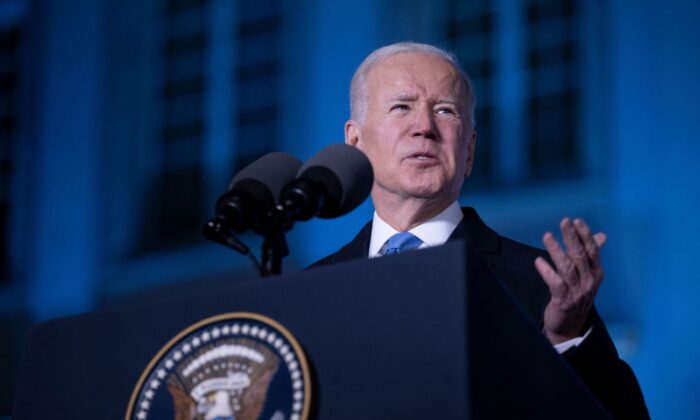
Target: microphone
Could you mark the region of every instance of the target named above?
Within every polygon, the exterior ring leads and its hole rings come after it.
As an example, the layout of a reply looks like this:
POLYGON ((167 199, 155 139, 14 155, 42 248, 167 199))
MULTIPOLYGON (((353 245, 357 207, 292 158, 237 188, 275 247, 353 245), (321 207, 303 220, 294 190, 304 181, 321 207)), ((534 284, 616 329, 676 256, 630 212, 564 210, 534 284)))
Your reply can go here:
POLYGON ((269 212, 275 208, 276 202, 284 186, 294 179, 302 163, 291 155, 281 152, 273 152, 263 156, 243 169, 233 178, 226 193, 220 197, 215 206, 216 216, 205 225, 205 234, 208 238, 219 242, 220 235, 213 237, 209 235, 215 231, 230 230, 241 232, 252 228, 259 233, 263 233, 269 212))
POLYGON ((328 146, 306 162, 299 170, 295 179, 287 184, 282 191, 280 198, 280 202, 291 221, 304 221, 316 216, 323 218, 334 218, 348 213, 364 201, 370 193, 373 182, 373 173, 371 165, 367 157, 357 148, 344 144, 334 144, 328 146))
POLYGON ((343 144, 335 144, 325 148, 304 164, 292 156, 281 152, 268 153, 239 172, 231 182, 228 191, 218 199, 215 207, 216 215, 203 226, 204 236, 248 256, 259 270, 262 276, 280 273, 282 260, 289 252, 284 233, 291 229, 295 221, 307 220, 315 216, 326 218, 338 217, 351 211, 366 199, 372 187, 373 175, 371 164, 365 155, 356 148, 343 144), (263 236, 262 253, 262 264, 259 264, 249 249, 235 237, 234 232, 241 232, 250 229, 263 236))

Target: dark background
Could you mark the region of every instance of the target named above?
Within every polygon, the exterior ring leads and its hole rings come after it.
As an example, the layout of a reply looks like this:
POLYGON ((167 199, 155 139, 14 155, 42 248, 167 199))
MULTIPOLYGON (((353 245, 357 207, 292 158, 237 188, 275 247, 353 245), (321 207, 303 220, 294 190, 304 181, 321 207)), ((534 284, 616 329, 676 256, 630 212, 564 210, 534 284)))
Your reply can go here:
MULTIPOLYGON (((296 1, 174 0, 134 1, 102 0, 0 0, 0 415, 8 416, 26 331, 34 322, 235 281, 255 275, 246 259, 202 239, 198 230, 235 172, 265 152, 279 150, 307 159, 327 144, 341 141, 348 112, 348 84, 356 66, 376 47, 400 40, 432 42, 454 51, 475 82, 478 98, 476 168, 463 190, 462 204, 477 207, 485 220, 503 234, 538 246, 543 231, 555 229, 562 216, 580 216, 610 235, 604 253, 606 277, 597 302, 620 351, 639 376, 653 419, 700 418, 700 404, 695 396, 700 380, 695 352, 700 344, 698 245, 700 117, 698 109, 700 62, 698 54, 700 3, 695 1, 607 0, 296 1)), ((369 202, 339 220, 316 220, 298 225, 289 237, 292 254, 285 262, 285 271, 297 271, 348 241, 373 212, 369 202)), ((258 250, 258 239, 244 235, 243 239, 258 250)))

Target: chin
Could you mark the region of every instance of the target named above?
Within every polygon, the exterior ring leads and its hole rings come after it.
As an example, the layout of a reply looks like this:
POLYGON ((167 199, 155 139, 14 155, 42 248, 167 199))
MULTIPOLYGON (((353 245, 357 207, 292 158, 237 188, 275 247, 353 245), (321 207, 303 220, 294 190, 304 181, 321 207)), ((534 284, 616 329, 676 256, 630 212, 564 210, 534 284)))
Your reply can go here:
POLYGON ((438 197, 445 194, 444 186, 440 184, 412 184, 407 190, 412 197, 419 198, 428 199, 438 197))
POLYGON ((444 193, 447 187, 444 177, 440 176, 435 176, 438 174, 424 174, 408 177, 404 186, 406 191, 410 191, 413 197, 431 198, 437 195, 445 194, 444 193))

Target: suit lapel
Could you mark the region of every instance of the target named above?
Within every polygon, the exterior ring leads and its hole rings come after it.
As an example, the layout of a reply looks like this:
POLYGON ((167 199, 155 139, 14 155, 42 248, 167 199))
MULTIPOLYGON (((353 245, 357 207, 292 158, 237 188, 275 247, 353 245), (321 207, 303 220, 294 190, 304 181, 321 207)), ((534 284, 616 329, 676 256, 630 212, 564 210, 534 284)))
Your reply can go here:
MULTIPOLYGON (((455 229, 448 239, 448 241, 457 240, 464 240, 473 248, 483 254, 494 255, 500 254, 501 249, 501 240, 497 233, 488 227, 480 218, 475 210, 470 207, 464 207, 462 210, 464 217, 455 229)), ((314 266, 333 264, 360 258, 366 258, 368 254, 370 240, 372 228, 372 223, 370 220, 362 229, 352 241, 335 253, 311 265, 314 266)))
POLYGON ((339 263, 355 259, 367 258, 370 240, 372 225, 371 221, 365 225, 351 242, 347 244, 338 251, 318 261, 310 266, 309 268, 326 265, 339 263))
POLYGON ((347 259, 352 259, 356 258, 367 257, 368 254, 372 228, 372 222, 370 221, 365 225, 352 241, 343 248, 341 250, 343 256, 347 256, 347 259))
POLYGON ((455 229, 448 239, 448 241, 459 240, 464 240, 473 248, 484 254, 500 254, 500 238, 498 234, 487 226, 480 218, 475 210, 470 207, 464 207, 462 210, 464 217, 455 229))
MULTIPOLYGON (((455 229, 448 239, 448 241, 457 240, 464 240, 471 246, 482 253, 489 254, 500 254, 500 239, 499 235, 485 224, 474 209, 470 207, 464 207, 462 210, 464 217, 455 229)), ((368 253, 372 227, 372 223, 370 220, 362 229, 353 240, 336 253, 337 261, 343 261, 351 259, 366 257, 368 253)))

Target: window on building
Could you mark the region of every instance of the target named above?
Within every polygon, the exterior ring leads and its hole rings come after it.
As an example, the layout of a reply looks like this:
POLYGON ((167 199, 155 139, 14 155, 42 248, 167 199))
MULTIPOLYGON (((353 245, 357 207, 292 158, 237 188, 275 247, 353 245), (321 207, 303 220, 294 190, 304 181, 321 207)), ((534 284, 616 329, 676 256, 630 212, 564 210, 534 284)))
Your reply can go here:
POLYGON ((9 254, 10 200, 10 192, 12 169, 12 147, 16 136, 18 116, 18 98, 20 66, 20 49, 22 41, 21 29, 17 26, 11 26, 4 28, 0 28, 0 282, 5 282, 9 280, 9 267, 10 263, 9 254))
POLYGON ((450 2, 447 14, 447 43, 472 77, 477 93, 476 125, 479 135, 474 171, 471 179, 464 187, 469 190, 535 182, 579 175, 581 164, 579 141, 580 89, 582 75, 578 73, 582 46, 579 40, 579 21, 582 15, 576 0, 515 0, 507 2, 495 2, 484 0, 465 2, 455 0, 450 2))
POLYGON ((201 223, 202 165, 201 161, 203 137, 204 58, 207 39, 206 15, 207 5, 205 0, 166 0, 162 9, 163 37, 159 50, 163 64, 158 88, 160 101, 160 131, 158 135, 158 150, 154 158, 158 160, 157 180, 152 184, 155 190, 146 194, 146 214, 149 219, 143 225, 143 236, 142 247, 147 250, 175 247, 196 241, 199 236, 199 227, 201 223))
POLYGON ((447 28, 448 44, 450 48, 457 56, 463 68, 467 70, 473 82, 477 97, 477 106, 475 112, 475 121, 479 139, 472 176, 472 180, 467 184, 469 188, 479 188, 490 183, 494 178, 492 174, 493 167, 492 162, 492 140, 494 136, 493 123, 494 102, 492 84, 493 84, 495 55, 493 42, 495 15, 492 1, 482 0, 466 2, 454 0, 449 3, 447 28))
POLYGON ((227 182, 234 173, 264 154, 276 149, 280 116, 279 101, 283 15, 276 0, 224 3, 207 0, 165 0, 160 16, 163 30, 159 51, 162 68, 157 76, 159 93, 160 129, 154 158, 158 160, 155 175, 159 179, 145 195, 145 213, 140 244, 141 252, 191 245, 202 240, 201 226, 211 214, 213 204, 212 191, 224 192, 227 182), (232 95, 234 104, 229 115, 230 130, 221 130, 220 117, 212 117, 220 110, 212 109, 214 103, 227 103, 216 99, 220 95, 232 95), (221 69, 212 69, 212 54, 230 54, 231 71, 222 76, 221 69), (230 38, 222 37, 229 26, 214 28, 217 13, 230 13, 230 38), (220 163, 213 162, 210 154, 212 149, 227 154, 225 171, 220 163), (218 125, 212 129, 214 119, 218 125))
POLYGON ((283 17, 279 8, 279 1, 239 2, 239 18, 237 37, 239 48, 238 63, 236 71, 236 79, 239 85, 238 108, 235 120, 237 124, 237 151, 234 167, 240 169, 264 154, 273 151, 277 142, 280 116, 279 99, 279 86, 282 68, 281 58, 283 17))
POLYGON ((579 48, 576 38, 577 30, 577 12, 575 0, 527 0, 524 5, 527 28, 527 94, 528 100, 527 113, 530 179, 542 179, 575 175, 579 170, 579 160, 576 143, 579 130, 577 122, 579 110, 578 76, 577 72, 579 48))

